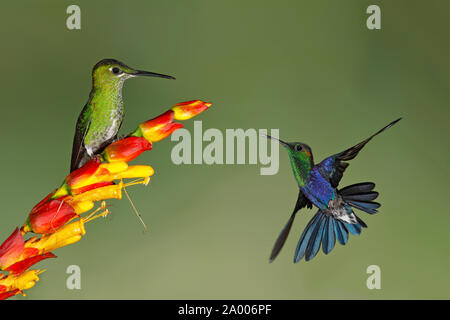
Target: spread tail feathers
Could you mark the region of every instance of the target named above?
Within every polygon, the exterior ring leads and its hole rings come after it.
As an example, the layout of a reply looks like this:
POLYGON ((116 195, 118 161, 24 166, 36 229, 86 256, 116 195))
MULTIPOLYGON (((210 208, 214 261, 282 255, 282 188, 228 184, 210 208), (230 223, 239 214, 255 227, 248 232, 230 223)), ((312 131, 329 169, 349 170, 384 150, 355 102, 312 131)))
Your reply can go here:
POLYGON ((378 212, 377 210, 381 205, 378 203, 373 201, 378 197, 379 193, 373 190, 376 184, 369 182, 360 183, 348 186, 338 191, 341 196, 346 203, 355 208, 370 214, 374 214, 378 212))
MULTIPOLYGON (((355 214, 357 222, 353 224, 339 220, 329 214, 319 210, 310 221, 303 232, 297 246, 294 257, 294 263, 299 262, 304 256, 306 261, 313 259, 319 251, 320 245, 325 255, 333 250, 336 240, 343 245, 347 243, 350 233, 354 235, 359 235, 362 229, 368 226, 355 214)), ((378 197, 378 192, 373 191, 375 183, 360 183, 345 187, 338 192, 347 204, 355 208, 371 214, 377 213, 376 209, 380 207, 379 203, 372 201, 378 197)))

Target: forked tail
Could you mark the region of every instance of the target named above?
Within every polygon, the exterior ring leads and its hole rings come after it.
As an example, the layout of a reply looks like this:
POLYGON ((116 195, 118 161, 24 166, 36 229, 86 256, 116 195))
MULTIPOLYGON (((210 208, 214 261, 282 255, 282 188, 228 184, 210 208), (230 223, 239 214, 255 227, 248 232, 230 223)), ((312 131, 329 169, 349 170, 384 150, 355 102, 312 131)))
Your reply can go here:
MULTIPOLYGON (((360 234, 362 229, 368 226, 355 214, 357 223, 352 224, 341 221, 335 218, 331 215, 319 210, 310 221, 301 236, 296 249, 294 258, 294 262, 298 263, 304 256, 306 261, 313 259, 321 246, 324 253, 327 254, 333 250, 336 240, 344 246, 347 242, 349 237, 349 233, 356 235, 360 234)), ((378 212, 377 210, 381 205, 374 201, 378 196, 378 192, 373 191, 375 184, 370 182, 365 182, 348 186, 338 191, 346 203, 352 207, 373 215, 378 212)))

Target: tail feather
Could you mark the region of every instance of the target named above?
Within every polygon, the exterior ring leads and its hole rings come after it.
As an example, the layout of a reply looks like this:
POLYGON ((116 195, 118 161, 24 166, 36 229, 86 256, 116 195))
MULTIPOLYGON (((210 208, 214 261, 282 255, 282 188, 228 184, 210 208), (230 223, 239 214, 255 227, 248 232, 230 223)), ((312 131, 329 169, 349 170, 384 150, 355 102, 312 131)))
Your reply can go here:
POLYGON ((361 219, 357 216, 355 215, 358 222, 361 226, 361 227, 366 228, 367 228, 367 226, 362 219, 361 219))
POLYGON ((342 222, 337 220, 333 219, 335 227, 335 232, 337 240, 343 245, 344 245, 347 243, 348 239, 348 232, 345 228, 342 222))
POLYGON ((355 208, 370 214, 374 214, 378 213, 378 210, 375 210, 381 206, 379 203, 370 201, 349 201, 344 198, 349 205, 355 208))
POLYGON ((376 210, 382 205, 377 202, 373 201, 379 196, 378 192, 372 191, 376 185, 371 182, 365 182, 348 186, 338 191, 342 197, 345 202, 351 206, 355 208, 370 214, 375 214, 379 211, 376 210))
MULTIPOLYGON (((332 215, 319 210, 310 221, 300 237, 296 250, 293 262, 298 263, 304 256, 306 261, 313 259, 317 254, 320 247, 322 244, 322 251, 326 254, 330 253, 335 247, 336 240, 343 245, 347 244, 349 237, 349 233, 355 235, 360 235, 362 228, 368 228, 362 219, 352 212, 356 219, 356 223, 352 224, 338 219, 332 215)), ((349 206, 371 214, 378 213, 377 209, 382 205, 374 201, 379 196, 378 192, 373 191, 375 184, 371 182, 365 182, 348 186, 338 191, 347 205, 348 210, 352 211, 349 206)))
POLYGON ((292 226, 295 216, 296 212, 294 211, 290 217, 287 223, 283 229, 282 230, 276 241, 271 253, 269 261, 272 262, 276 258, 284 244, 286 240, 292 226))
POLYGON ((370 201, 375 200, 378 196, 379 195, 378 192, 373 191, 371 192, 354 194, 350 194, 344 195, 345 199, 349 200, 362 201, 370 201))
POLYGON ((310 240, 314 229, 317 224, 320 220, 320 218, 323 214, 323 212, 319 210, 313 217, 308 224, 304 230, 297 245, 294 257, 294 263, 296 263, 302 259, 305 254, 309 240, 310 240))
POLYGON ((324 231, 324 226, 327 219, 326 215, 322 214, 319 220, 319 222, 315 227, 308 244, 305 255, 305 260, 308 261, 314 258, 319 250, 324 231))
POLYGON ((339 193, 343 196, 347 195, 351 195, 364 193, 372 191, 375 187, 375 184, 371 182, 363 182, 365 183, 361 183, 350 185, 341 189, 340 189, 339 193))
POLYGON ((349 232, 354 235, 359 235, 361 232, 361 225, 358 223, 353 224, 345 223, 345 222, 343 223, 345 227, 348 231, 349 232))
POLYGON ((304 230, 298 242, 294 257, 294 262, 298 263, 304 256, 306 261, 313 259, 317 254, 321 245, 324 253, 328 254, 335 248, 336 241, 343 245, 347 244, 349 237, 349 233, 355 235, 359 235, 363 229, 368 227, 351 209, 349 206, 373 215, 381 205, 374 201, 378 196, 378 192, 373 191, 375 184, 371 182, 365 182, 348 186, 338 191, 339 194, 346 204, 346 208, 352 212, 356 219, 356 223, 349 223, 339 219, 331 213, 318 210, 304 230))
POLYGON ((310 221, 302 234, 298 243, 295 255, 294 262, 296 263, 305 257, 305 261, 309 261, 315 257, 321 245, 324 253, 327 254, 332 251, 335 245, 336 239, 344 246, 348 240, 348 233, 359 235, 361 231, 362 227, 367 227, 361 219, 355 215, 358 222, 354 224, 343 222, 330 215, 319 210, 310 221))
POLYGON ((328 216, 325 224, 322 241, 322 249, 325 254, 327 254, 332 251, 335 245, 336 240, 335 231, 335 219, 334 219, 330 216, 328 216))

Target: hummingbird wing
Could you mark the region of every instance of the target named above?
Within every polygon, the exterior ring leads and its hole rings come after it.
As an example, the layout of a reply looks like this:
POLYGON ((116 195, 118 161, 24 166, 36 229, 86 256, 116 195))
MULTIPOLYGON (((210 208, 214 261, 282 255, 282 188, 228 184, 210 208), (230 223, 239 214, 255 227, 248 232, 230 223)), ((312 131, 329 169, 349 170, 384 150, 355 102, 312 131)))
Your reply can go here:
POLYGON ((79 168, 79 165, 83 158, 85 158, 87 154, 87 149, 85 148, 84 141, 86 135, 89 129, 91 121, 91 109, 86 105, 84 108, 77 121, 73 144, 71 160, 71 165, 70 172, 71 172, 79 168))
POLYGON ((344 172, 349 165, 346 161, 354 159, 358 154, 361 149, 373 138, 377 135, 381 133, 391 127, 403 118, 399 118, 386 126, 377 132, 361 142, 354 146, 344 151, 329 157, 325 159, 320 163, 317 166, 322 175, 326 178, 328 178, 332 186, 335 188, 337 187, 342 177, 344 172))
POLYGON ((312 204, 300 189, 297 200, 297 201, 294 209, 287 223, 282 230, 276 241, 271 253, 269 262, 272 262, 277 256, 281 250, 286 240, 292 226, 296 213, 301 209, 306 206, 309 208, 312 208, 312 204))

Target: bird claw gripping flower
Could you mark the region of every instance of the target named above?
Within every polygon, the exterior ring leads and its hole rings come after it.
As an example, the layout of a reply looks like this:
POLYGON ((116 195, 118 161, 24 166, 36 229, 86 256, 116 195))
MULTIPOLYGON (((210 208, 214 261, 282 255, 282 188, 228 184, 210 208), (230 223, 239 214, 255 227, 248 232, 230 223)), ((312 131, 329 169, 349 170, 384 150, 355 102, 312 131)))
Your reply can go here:
POLYGON ((71 172, 64 180, 60 187, 48 195, 32 208, 26 221, 20 229, 16 228, 0 247, 0 269, 8 274, 0 273, 0 300, 13 296, 33 287, 39 279, 38 275, 44 271, 28 269, 38 262, 50 258, 57 258, 51 251, 78 242, 86 234, 85 223, 100 217, 106 217, 109 213, 104 200, 111 199, 122 199, 122 193, 128 187, 139 184, 147 185, 155 170, 149 165, 129 165, 128 162, 132 161, 145 151, 151 150, 154 142, 162 140, 184 125, 173 120, 187 120, 208 109, 212 104, 197 100, 177 104, 169 110, 157 117, 143 123, 130 135, 114 142, 105 147, 101 154, 95 156, 79 168, 71 172), (32 232, 38 235, 25 240, 23 235, 32 232), (101 201, 101 205, 89 214, 82 216, 93 209, 96 203, 101 201), (124 182, 125 179, 135 179, 129 182, 124 182))

